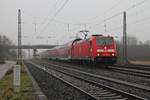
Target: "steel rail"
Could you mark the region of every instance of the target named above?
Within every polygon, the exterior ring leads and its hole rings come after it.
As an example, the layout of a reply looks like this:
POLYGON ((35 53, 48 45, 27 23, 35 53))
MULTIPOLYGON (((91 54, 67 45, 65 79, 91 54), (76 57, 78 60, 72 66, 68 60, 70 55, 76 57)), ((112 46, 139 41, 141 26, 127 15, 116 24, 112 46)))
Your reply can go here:
MULTIPOLYGON (((64 66, 63 69, 64 69, 72 71, 83 74, 88 76, 93 77, 100 79, 102 79, 113 82, 125 85, 133 87, 140 89, 147 90, 145 91, 150 91, 150 87, 142 85, 141 85, 134 83, 123 81, 118 79, 110 78, 105 76, 97 75, 90 73, 82 71, 76 69, 70 68, 65 67, 65 69, 64 66)), ((62 66, 53 64, 51 64, 49 65, 60 67, 62 68, 62 67, 62 66)))
POLYGON ((30 62, 27 62, 35 66, 40 69, 41 69, 46 72, 53 76, 54 77, 58 79, 64 83, 65 83, 70 86, 74 88, 75 89, 76 89, 81 92, 85 94, 91 98, 93 100, 98 100, 98 98, 96 98, 92 95, 85 91, 74 85, 73 85, 70 83, 59 77, 52 74, 51 73, 49 70, 49 69, 46 68, 38 65, 34 63, 30 62))
MULTIPOLYGON (((74 69, 70 68, 64 68, 63 66, 63 69, 73 71, 78 73, 83 74, 87 76, 96 78, 105 80, 110 81, 112 82, 121 84, 134 87, 137 88, 149 91, 150 89, 150 87, 145 86, 132 83, 124 81, 119 80, 106 77, 93 74, 89 73, 74 69)), ((132 97, 133 99, 133 97, 137 99, 138 100, 138 99, 141 100, 147 100, 144 98, 133 94, 117 89, 116 89, 112 87, 99 83, 92 81, 91 82, 95 84, 100 85, 108 89, 112 89, 111 90, 123 95, 126 95, 128 97, 132 97)), ((62 68, 62 66, 58 65, 50 64, 48 65, 60 67, 62 68)), ((58 71, 65 74, 68 74, 66 73, 65 72, 61 70, 56 70, 58 71)), ((72 76, 78 78, 80 77, 74 76, 72 76)), ((83 80, 89 81, 91 80, 87 80, 85 79, 83 80)))
POLYGON ((125 71, 123 73, 133 72, 128 74, 131 74, 143 77, 150 77, 150 71, 143 70, 130 68, 131 67, 126 67, 122 68, 124 67, 114 66, 109 66, 107 67, 115 70, 125 71))
POLYGON ((131 64, 123 65, 119 64, 115 64, 114 67, 122 67, 120 68, 124 67, 122 68, 128 68, 142 70, 147 70, 145 71, 150 70, 150 65, 143 65, 131 64))

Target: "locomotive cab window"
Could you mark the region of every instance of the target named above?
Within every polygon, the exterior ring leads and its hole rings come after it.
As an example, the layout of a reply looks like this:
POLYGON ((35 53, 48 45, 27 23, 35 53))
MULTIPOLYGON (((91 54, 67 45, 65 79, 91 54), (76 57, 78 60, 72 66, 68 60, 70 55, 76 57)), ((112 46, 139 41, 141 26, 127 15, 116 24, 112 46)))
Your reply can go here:
POLYGON ((113 39, 111 38, 96 38, 96 44, 99 45, 104 45, 102 46, 108 45, 112 45, 113 41, 113 39))

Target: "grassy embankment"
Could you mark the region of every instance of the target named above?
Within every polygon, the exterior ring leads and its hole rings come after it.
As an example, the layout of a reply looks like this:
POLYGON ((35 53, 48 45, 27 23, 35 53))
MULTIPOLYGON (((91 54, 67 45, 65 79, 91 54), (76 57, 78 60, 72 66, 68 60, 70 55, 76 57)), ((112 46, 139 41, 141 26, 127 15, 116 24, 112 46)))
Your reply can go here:
POLYGON ((27 73, 23 67, 21 69, 21 83, 20 92, 16 93, 15 91, 14 93, 13 84, 13 69, 10 69, 6 74, 0 81, 0 100, 35 100, 35 96, 33 95, 34 93, 31 81, 27 73))

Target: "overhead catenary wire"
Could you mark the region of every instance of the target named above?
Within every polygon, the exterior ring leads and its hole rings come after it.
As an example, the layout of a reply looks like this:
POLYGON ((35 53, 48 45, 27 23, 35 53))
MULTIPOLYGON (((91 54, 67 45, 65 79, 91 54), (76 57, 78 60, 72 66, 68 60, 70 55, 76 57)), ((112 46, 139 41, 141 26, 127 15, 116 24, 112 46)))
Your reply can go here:
MULTIPOLYGON (((124 12, 120 12, 115 14, 114 15, 109 17, 105 19, 100 22, 93 25, 91 26, 94 26, 102 24, 107 21, 112 19, 122 14, 124 12)), ((86 23, 73 23, 63 22, 55 19, 55 23, 56 22, 63 24, 69 24, 75 26, 84 26, 85 24, 89 25, 86 23)), ((90 25, 89 27, 91 27, 90 25)))
POLYGON ((100 25, 107 21, 108 21, 124 13, 122 12, 121 12, 114 14, 114 15, 109 17, 102 20, 98 23, 91 25, 92 26, 100 25))
MULTIPOLYGON (((46 18, 47 17, 44 18, 40 16, 35 16, 33 13, 29 12, 26 11, 22 9, 22 11, 24 14, 33 18, 41 19, 42 20, 46 18)), ((46 0, 48 1, 47 3, 49 7, 49 4, 54 4, 50 2, 49 1, 50 0, 46 0)), ((56 0, 56 2, 59 1, 59 0, 56 0)), ((52 1, 53 1, 54 0, 52 0, 52 1)), ((62 1, 64 0, 61 0, 62 1)), ((57 2, 57 4, 58 4, 58 3, 57 2)), ((39 11, 39 10, 38 9, 38 11, 39 11)))
MULTIPOLYGON (((59 23, 65 24, 78 25, 83 25, 83 23, 74 23, 65 22, 57 20, 54 18, 57 16, 57 12, 58 14, 61 10, 69 0, 66 0, 65 2, 59 10, 55 13, 54 17, 50 19, 50 20, 47 24, 46 26, 45 24, 45 26, 40 33, 45 29, 46 29, 47 26, 53 21, 55 21, 59 23)), ((93 26, 101 24, 109 20, 110 20, 115 17, 119 14, 123 13, 122 12, 118 12, 120 13, 115 14, 112 16, 102 20, 101 22, 100 20, 100 23, 93 24, 92 26, 95 25, 93 26)), ((147 1, 149 0, 142 0, 142 1, 135 4, 134 4, 128 8, 124 9, 127 11, 128 11, 146 2, 147 1)), ((111 7, 106 11, 103 13, 107 13, 111 10, 115 8, 116 8, 116 6, 120 4, 122 0, 119 0, 118 2, 111 7)), ((57 0, 56 2, 57 4, 59 0, 57 0)), ((45 22, 47 19, 48 18, 45 18, 45 22)), ((91 24, 89 23, 84 23, 85 24, 91 24)), ((32 16, 35 18, 38 18, 36 17, 32 16)))
MULTIPOLYGON (((150 16, 148 19, 148 16, 146 20, 146 17, 144 21, 144 17, 142 21, 142 19, 136 22, 136 21, 128 25, 129 27, 128 33, 131 34, 131 33, 134 34, 139 34, 137 33, 142 34, 143 34, 142 37, 143 35, 148 37, 150 36, 148 36, 149 32, 148 29, 149 31, 149 24, 146 25, 148 26, 145 25, 144 27, 139 27, 135 29, 132 28, 132 25, 134 28, 135 24, 140 24, 143 26, 144 25, 140 23, 143 22, 147 22, 148 24, 150 21, 150 16), (144 35, 145 34, 143 33, 147 33, 147 36, 146 34, 144 35), (149 22, 148 22, 148 21, 149 21, 149 22)), ((137 26, 139 25, 135 25, 137 26)), ((148 39, 149 41, 149 38, 148 39)))
POLYGON ((27 16, 34 18, 33 19, 37 18, 38 19, 42 19, 44 18, 35 16, 32 14, 23 10, 22 9, 22 13, 27 16))
POLYGON ((56 7, 59 1, 60 0, 56 0, 54 6, 56 7))
MULTIPOLYGON (((148 17, 142 18, 138 20, 133 21, 128 23, 128 26, 130 26, 134 25, 138 23, 144 22, 150 20, 150 16, 148 17)), ((116 27, 109 30, 106 32, 110 32, 115 30, 122 29, 122 25, 117 27, 116 27)))
MULTIPOLYGON (((124 11, 128 11, 141 5, 147 1, 150 1, 148 0, 142 0, 142 1, 132 5, 132 6, 129 7, 124 10, 124 11)), ((122 11, 118 13, 117 13, 112 16, 105 19, 104 19, 99 23, 94 25, 98 25, 102 23, 101 22, 105 22, 112 19, 113 18, 121 14, 122 13, 124 12, 122 11)), ((119 1, 107 10, 103 13, 105 14, 109 12, 113 9, 117 7, 117 5, 119 5, 120 4, 122 0, 119 0, 119 1)), ((73 23, 66 22, 58 21, 57 19, 57 23, 58 22, 62 23, 60 22, 68 24, 81 25, 81 23, 79 24, 75 23, 77 24, 73 23)), ((92 18, 90 18, 90 20, 95 19, 100 16, 96 16, 92 18)), ((90 23, 86 22, 84 23, 87 24, 91 24, 92 22, 91 23, 89 22, 90 23)))
MULTIPOLYGON (((93 22, 86 22, 78 23, 74 23, 62 21, 55 19, 55 21, 59 23, 66 24, 79 25, 87 24, 91 24, 93 22)), ((115 8, 118 7, 116 6, 120 4, 122 0, 119 0, 119 1, 106 10, 104 13, 105 14, 109 12, 115 8)), ((96 16, 87 20, 92 20, 97 18, 98 17, 100 16, 96 16)))
POLYGON ((109 30, 107 32, 115 31, 116 30, 123 29, 123 25, 116 27, 109 30))
MULTIPOLYGON (((124 11, 128 11, 139 6, 143 4, 147 1, 150 1, 148 0, 142 0, 142 1, 132 5, 132 6, 129 7, 124 10, 124 11)), ((109 20, 113 18, 122 13, 124 12, 122 11, 118 13, 117 13, 110 17, 104 19, 100 22, 104 22, 109 20)), ((119 2, 115 4, 115 5, 110 8, 110 11, 111 10, 117 6, 120 2, 119 0, 119 2)), ((103 13, 107 13, 109 10, 105 12, 103 13)), ((123 0, 121 0, 121 1, 122 1, 123 0)), ((97 17, 98 17, 98 16, 97 15, 97 17)), ((95 17, 94 18, 95 20, 95 17)))
POLYGON ((46 31, 46 27, 47 28, 49 24, 52 24, 50 23, 54 21, 54 20, 60 12, 65 6, 68 2, 70 0, 66 0, 63 4, 56 12, 54 15, 48 22, 40 32, 39 34, 43 32, 45 29, 46 31))
MULTIPOLYGON (((46 23, 52 13, 50 10, 50 14, 49 12, 48 16, 45 17, 41 25, 42 27, 44 23, 46 23)), ((56 5, 57 7, 59 0, 58 0, 56 1, 55 2, 54 7, 56 10, 57 11, 56 5)), ((63 0, 60 1, 63 2, 63 0)), ((54 9, 54 11, 55 11, 55 10, 54 9)))
POLYGON ((105 14, 111 11, 117 7, 119 5, 121 5, 119 4, 123 1, 121 0, 118 1, 118 2, 113 5, 103 13, 105 14))
MULTIPOLYGON (((150 16, 148 17, 143 18, 139 20, 138 20, 128 23, 128 26, 131 26, 136 24, 139 23, 150 20, 150 16)), ((122 29, 123 26, 122 25, 117 27, 107 30, 109 31, 106 32, 110 32, 116 30, 122 29)))
MULTIPOLYGON (((85 24, 91 24, 89 23, 74 23, 62 21, 55 19, 53 21, 63 24, 78 25, 79 26, 85 24)), ((116 8, 117 4, 118 6, 120 2, 121 3, 122 0, 120 0, 111 7, 104 12, 107 13, 108 11, 113 9, 116 8)), ((55 1, 58 2, 58 1, 59 0, 55 1)), ((97 15, 97 17, 98 17, 98 16, 97 15)), ((95 20, 95 17, 94 18, 95 20)))
MULTIPOLYGON (((104 26, 106 28, 106 22, 120 15, 121 14, 123 14, 123 10, 122 12, 120 12, 116 14, 115 14, 112 16, 104 19, 100 22, 92 25, 90 27, 103 24, 104 23, 105 23, 104 26)), ((132 6, 129 7, 124 10, 127 11, 128 11, 137 7, 143 4, 147 1, 150 1, 148 0, 142 0, 142 1, 132 5, 132 6)), ((121 27, 118 28, 118 27, 115 29, 121 29, 121 27)), ((105 30, 106 30, 107 29, 105 29, 105 30)), ((113 28, 113 30, 114 30, 114 29, 113 28)))
MULTIPOLYGON (((102 23, 112 19, 122 14, 124 12, 121 12, 117 13, 107 18, 102 20, 99 22, 95 24, 92 25, 95 25, 93 26, 98 25, 102 23)), ((55 22, 62 23, 62 24, 66 24, 77 25, 77 26, 82 25, 89 24, 91 23, 75 23, 65 22, 55 19, 55 22)))
MULTIPOLYGON (((147 1, 150 1, 148 0, 144 0, 142 1, 137 3, 132 5, 132 6, 129 7, 124 10, 124 11, 128 11, 141 5, 147 1)), ((113 15, 114 16, 108 17, 110 18, 103 19, 103 21, 101 22, 107 21, 113 18, 122 13, 124 12, 122 11, 118 13, 113 15)))
MULTIPOLYGON (((135 25, 135 24, 143 22, 148 21, 150 20, 150 16, 146 17, 145 17, 138 20, 133 21, 128 23, 128 26, 135 25)), ((110 32, 110 30, 121 29, 123 27, 121 26, 123 25, 119 26, 109 30, 110 32)))
MULTIPOLYGON (((54 17, 52 17, 42 30, 40 33, 42 33, 48 26, 50 24, 54 21, 60 23, 66 24, 77 25, 84 25, 81 23, 77 24, 79 23, 72 23, 60 21, 56 19, 57 16, 57 11, 56 13, 54 16, 54 17), (56 15, 56 16, 55 16, 55 15, 56 15)), ((103 19, 98 23, 91 25, 90 27, 94 25, 95 27, 95 25, 99 25, 105 23, 107 22, 105 21, 108 21, 122 14, 122 12, 121 12, 114 14, 114 15, 107 18, 103 19)), ((124 9, 127 11, 129 11, 143 4, 147 1, 149 0, 143 0, 139 2, 135 4, 134 4, 128 8, 124 9)), ((60 10, 56 10, 58 11, 60 10)), ((66 1, 67 1, 68 0, 66 0, 66 1)), ((115 7, 114 6, 114 8, 115 8, 115 7)), ((59 13, 60 12, 58 12, 58 13, 59 13)), ((87 23, 86 22, 86 24, 87 24, 87 23)), ((90 24, 90 23, 89 22, 89 24, 90 24)), ((128 24, 129 24, 129 23, 128 22, 128 24)))
MULTIPOLYGON (((104 12, 103 11, 104 15, 116 8, 122 1, 123 0, 120 0, 117 2, 105 11, 104 12)), ((93 20, 94 18, 94 20, 99 17, 101 16, 99 15, 97 16, 96 16, 92 18, 88 19, 91 20, 93 20)))
POLYGON ((141 18, 143 19, 136 20, 128 24, 130 25, 134 24, 139 23, 150 20, 150 15, 149 17, 141 18))
MULTIPOLYGON (((148 0, 142 0, 142 1, 132 5, 132 6, 129 7, 124 10, 127 11, 128 11, 141 5, 147 1, 150 1, 148 0)), ((120 4, 122 0, 119 0, 118 2, 114 4, 114 5, 104 12, 104 13, 108 13, 109 12, 113 9, 117 7, 117 5, 119 5, 120 4)), ((61 21, 56 19, 54 21, 64 24, 68 24, 77 25, 83 25, 83 23, 73 23, 61 21)), ((113 18, 113 16, 116 17, 114 16, 118 14, 119 13, 115 14, 112 16, 109 18, 103 19, 103 21, 107 21, 112 18, 111 17, 113 18)), ((26 13, 34 18, 39 18, 28 13, 26 13)), ((66 1, 62 6, 61 8, 69 1, 67 0, 66 1)), ((57 5, 59 0, 57 0, 55 5, 57 5)), ((84 23, 85 24, 91 24, 89 23, 84 23)), ((96 18, 94 17, 93 17, 94 20, 96 18)), ((40 18, 41 19, 42 19, 44 18, 40 18)), ((43 19, 45 19, 46 21, 46 18, 43 19)), ((58 11, 59 13, 59 10, 58 11)), ((57 14, 56 13, 56 15, 57 15, 57 14)), ((97 15, 97 17, 98 17, 98 16, 97 15)), ((92 19, 92 18, 91 18, 91 19, 92 19)))
POLYGON ((128 8, 124 10, 127 11, 128 11, 137 7, 143 4, 148 1, 150 0, 142 0, 142 1, 135 4, 134 4, 128 8))
MULTIPOLYGON (((38 28, 37 27, 38 24, 42 24, 42 23, 34 21, 33 22, 29 21, 31 22, 27 21, 23 21, 22 24, 29 24, 27 25, 31 24, 34 25, 34 34, 33 32, 29 34, 31 35, 32 33, 32 40, 33 38, 33 37, 37 31, 38 28)), ((24 15, 25 15, 37 20, 38 19, 39 20, 43 20, 43 18, 38 16, 34 16, 34 15, 24 11, 23 9, 22 12, 24 15)), ((28 38, 30 37, 26 35, 24 36, 22 37, 24 38, 28 38)), ((40 37, 34 37, 37 39, 41 39, 41 35, 40 37)), ((51 36, 46 36, 45 39, 47 37, 48 38, 51 36)), ((42 36, 42 38, 43 38, 43 37, 42 36)))
MULTIPOLYGON (((35 20, 36 19, 37 20, 38 19, 39 21, 42 21, 42 22, 38 23, 40 27, 43 27, 41 25, 43 25, 49 19, 48 16, 44 18, 40 17, 39 16, 37 17, 37 16, 35 16, 33 14, 26 12, 23 10, 23 12, 26 15, 33 18, 35 20), (43 20, 43 21, 42 20, 43 20)), ((58 13, 63 9, 63 7, 66 5, 67 2, 68 2, 69 0, 66 0, 63 4, 56 12, 53 17, 51 18, 51 21, 53 18, 57 16, 58 13)), ((56 1, 55 5, 58 5, 58 2, 59 0, 56 1)), ((33 24, 33 22, 31 22, 30 24, 33 24)), ((34 23, 37 23, 37 22, 34 21, 34 23)), ((63 1, 63 0, 62 0, 63 1)), ((44 30, 44 29, 43 29, 44 30)))
POLYGON ((71 24, 69 25, 79 26, 84 24, 86 23, 77 23, 65 22, 61 21, 57 19, 55 19, 53 20, 57 23, 64 24, 71 24))

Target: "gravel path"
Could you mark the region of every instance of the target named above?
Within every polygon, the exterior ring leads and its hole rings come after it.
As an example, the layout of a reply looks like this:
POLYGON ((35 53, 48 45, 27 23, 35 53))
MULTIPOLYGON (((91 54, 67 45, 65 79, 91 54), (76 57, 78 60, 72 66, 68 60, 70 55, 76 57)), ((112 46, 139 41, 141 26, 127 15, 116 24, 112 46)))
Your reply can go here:
POLYGON ((15 62, 10 61, 6 61, 6 64, 0 64, 0 79, 4 78, 3 77, 6 73, 15 63, 15 62))

